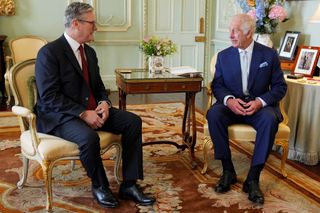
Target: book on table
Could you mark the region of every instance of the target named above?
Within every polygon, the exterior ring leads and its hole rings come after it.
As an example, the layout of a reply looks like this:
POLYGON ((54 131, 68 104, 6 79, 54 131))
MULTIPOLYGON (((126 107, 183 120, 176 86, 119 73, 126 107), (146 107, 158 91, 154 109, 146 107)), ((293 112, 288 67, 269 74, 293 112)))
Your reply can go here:
POLYGON ((202 73, 202 71, 199 71, 194 68, 190 66, 179 66, 177 67, 169 67, 168 71, 172 74, 177 75, 201 75, 202 73))

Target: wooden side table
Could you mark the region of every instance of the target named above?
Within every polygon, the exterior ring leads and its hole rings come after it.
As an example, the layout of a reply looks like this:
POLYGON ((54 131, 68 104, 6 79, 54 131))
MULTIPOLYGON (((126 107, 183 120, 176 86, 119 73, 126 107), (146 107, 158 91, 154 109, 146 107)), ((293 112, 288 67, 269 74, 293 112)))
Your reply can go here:
POLYGON ((5 67, 4 52, 3 43, 7 37, 8 36, 2 35, 0 35, 0 88, 3 98, 5 95, 5 81, 4 77, 5 71, 5 67))

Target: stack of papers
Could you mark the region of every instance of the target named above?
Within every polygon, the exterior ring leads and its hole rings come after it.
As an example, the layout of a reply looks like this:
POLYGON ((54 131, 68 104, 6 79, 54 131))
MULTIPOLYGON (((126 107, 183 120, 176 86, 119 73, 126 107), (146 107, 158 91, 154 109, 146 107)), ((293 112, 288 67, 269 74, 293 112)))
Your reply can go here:
POLYGON ((190 66, 180 66, 178 67, 171 67, 169 68, 169 72, 175 75, 185 75, 194 74, 198 75, 203 73, 202 72, 197 70, 194 68, 190 66))

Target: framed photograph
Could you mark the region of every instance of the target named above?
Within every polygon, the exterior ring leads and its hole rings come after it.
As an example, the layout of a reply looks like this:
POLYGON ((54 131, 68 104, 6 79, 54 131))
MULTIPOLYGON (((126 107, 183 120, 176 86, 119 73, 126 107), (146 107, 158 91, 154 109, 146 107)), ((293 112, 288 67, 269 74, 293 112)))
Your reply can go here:
POLYGON ((292 60, 294 59, 296 47, 297 47, 298 37, 299 39, 300 32, 294 31, 286 31, 284 38, 280 47, 279 53, 279 57, 283 59, 292 60))
POLYGON ((299 49, 295 65, 294 74, 302 74, 307 77, 312 77, 317 63, 318 62, 320 50, 319 47, 303 46, 302 45, 299 49))

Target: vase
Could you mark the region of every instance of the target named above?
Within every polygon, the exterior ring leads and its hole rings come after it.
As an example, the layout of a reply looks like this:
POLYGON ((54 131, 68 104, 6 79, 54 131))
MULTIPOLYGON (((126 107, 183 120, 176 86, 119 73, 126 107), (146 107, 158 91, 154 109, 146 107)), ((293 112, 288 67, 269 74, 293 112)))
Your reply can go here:
POLYGON ((273 47, 273 43, 270 37, 271 37, 271 34, 255 34, 254 36, 254 40, 259 43, 269 47, 271 48, 273 47))
POLYGON ((149 56, 148 59, 148 65, 149 73, 152 74, 161 74, 164 67, 164 57, 162 56, 149 56))

